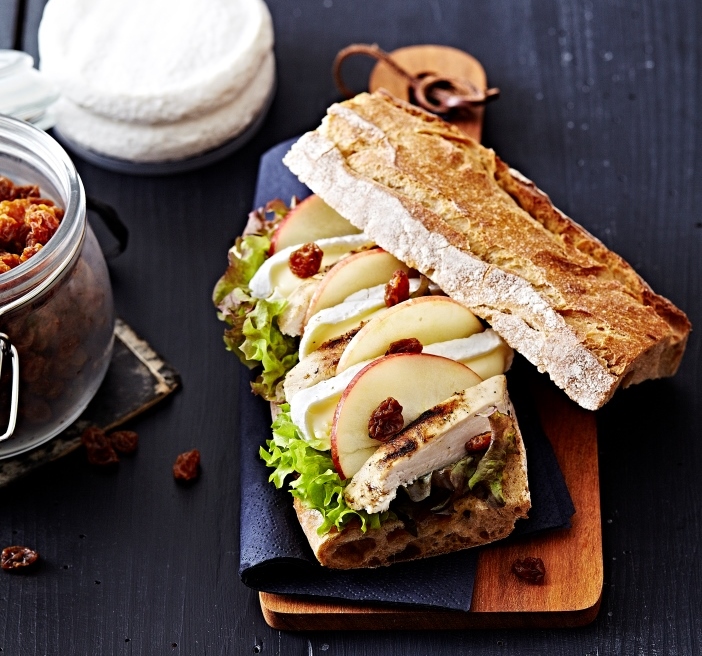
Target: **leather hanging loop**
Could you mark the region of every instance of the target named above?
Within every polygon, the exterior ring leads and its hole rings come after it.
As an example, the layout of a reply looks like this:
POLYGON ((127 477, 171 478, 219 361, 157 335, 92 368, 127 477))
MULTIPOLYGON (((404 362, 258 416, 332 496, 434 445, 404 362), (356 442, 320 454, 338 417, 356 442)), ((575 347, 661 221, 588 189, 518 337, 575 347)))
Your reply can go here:
POLYGON ((352 44, 338 52, 333 65, 333 76, 338 89, 346 99, 355 95, 344 83, 341 68, 344 61, 354 55, 363 54, 385 63, 406 80, 413 93, 415 104, 432 113, 443 114, 469 112, 474 108, 498 97, 500 92, 498 88, 479 89, 469 81, 432 74, 417 76, 411 75, 394 61, 391 55, 384 51, 376 44, 352 44))

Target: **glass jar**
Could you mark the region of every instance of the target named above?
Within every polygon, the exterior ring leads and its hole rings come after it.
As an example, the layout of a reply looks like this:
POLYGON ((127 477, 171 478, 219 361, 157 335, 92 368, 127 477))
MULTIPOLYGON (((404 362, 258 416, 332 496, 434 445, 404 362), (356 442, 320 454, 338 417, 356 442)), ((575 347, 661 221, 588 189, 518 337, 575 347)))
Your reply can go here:
POLYGON ((22 121, 0 116, 0 174, 21 185, 39 184, 41 196, 53 201, 66 212, 56 233, 38 253, 22 264, 0 275, 0 332, 8 336, 3 345, 2 378, 0 382, 0 436, 11 423, 12 385, 13 374, 18 370, 18 409, 16 425, 11 435, 0 442, 0 459, 16 455, 47 441, 67 427, 80 415, 99 388, 109 365, 113 343, 114 313, 111 287, 105 261, 97 241, 86 221, 86 201, 83 186, 71 160, 58 143, 42 131, 22 121))

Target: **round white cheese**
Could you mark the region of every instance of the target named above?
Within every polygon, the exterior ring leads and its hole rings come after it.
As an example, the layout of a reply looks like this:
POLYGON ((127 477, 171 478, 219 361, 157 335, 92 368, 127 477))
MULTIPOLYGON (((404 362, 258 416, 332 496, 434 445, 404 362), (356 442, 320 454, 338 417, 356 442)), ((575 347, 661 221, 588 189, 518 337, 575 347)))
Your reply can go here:
POLYGON ((57 82, 63 93, 73 104, 115 120, 147 124, 171 122, 232 105, 242 92, 254 86, 266 86, 258 76, 265 58, 270 56, 273 43, 273 30, 270 14, 263 0, 207 0, 198 3, 186 0, 50 0, 46 5, 39 31, 41 70, 57 82))
POLYGON ((61 133, 84 148, 112 157, 137 162, 156 162, 182 159, 200 154, 218 146, 239 134, 253 121, 266 103, 275 83, 275 64, 272 52, 266 56, 257 75, 256 84, 243 91, 238 97, 224 105, 201 115, 171 123, 148 125, 114 120, 82 108, 63 96, 56 105, 57 125, 61 133))

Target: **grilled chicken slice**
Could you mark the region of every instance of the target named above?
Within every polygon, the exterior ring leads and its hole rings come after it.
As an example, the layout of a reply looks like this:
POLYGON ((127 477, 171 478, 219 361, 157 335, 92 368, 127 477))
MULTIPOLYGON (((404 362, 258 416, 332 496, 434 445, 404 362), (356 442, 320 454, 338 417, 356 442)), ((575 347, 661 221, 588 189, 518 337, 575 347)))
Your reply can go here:
POLYGON ((456 462, 466 455, 466 443, 470 438, 491 431, 488 414, 495 408, 513 419, 517 430, 513 409, 507 393, 506 380, 504 374, 490 378, 475 386, 457 393, 424 413, 390 441, 381 445, 354 476, 344 493, 348 505, 355 509, 375 513, 388 510, 390 503, 396 496, 398 486, 408 485, 420 477, 456 462))
POLYGON ((323 276, 318 274, 312 278, 303 281, 290 295, 287 300, 287 303, 278 319, 278 325, 280 329, 284 334, 292 336, 298 336, 302 334, 304 326, 304 320, 312 298, 323 276))
POLYGON ((336 375, 336 369, 341 355, 349 342, 360 328, 359 327, 323 344, 292 368, 286 375, 284 383, 284 391, 285 397, 288 401, 300 391, 336 375))

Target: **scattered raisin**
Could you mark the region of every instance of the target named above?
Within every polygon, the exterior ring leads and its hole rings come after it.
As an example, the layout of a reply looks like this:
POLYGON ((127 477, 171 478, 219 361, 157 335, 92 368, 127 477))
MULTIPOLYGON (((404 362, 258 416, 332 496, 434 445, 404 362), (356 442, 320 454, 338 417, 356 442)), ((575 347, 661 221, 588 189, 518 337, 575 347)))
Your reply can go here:
POLYGON ((404 420, 402 414, 402 407, 398 401, 392 397, 389 397, 383 401, 379 405, 371 414, 368 425, 368 430, 369 436, 373 439, 383 442, 387 441, 403 428, 404 424, 404 420))
POLYGON ((178 481, 189 482, 194 480, 199 476, 200 452, 196 449, 180 454, 177 458, 173 467, 173 472, 174 478, 178 481))
POLYGON ((291 270, 294 275, 300 278, 308 278, 319 272, 323 256, 323 251, 316 243, 310 242, 291 253, 289 260, 289 265, 291 270))
POLYGON ((423 349, 422 343, 416 338, 406 338, 391 343, 386 351, 385 355, 389 355, 399 353, 421 353, 423 349))
POLYGON ((486 432, 472 437, 465 444, 466 451, 470 453, 486 450, 490 445, 492 436, 490 432, 486 432))
POLYGON ((85 429, 81 436, 81 442, 85 446, 88 460, 91 465, 99 466, 103 467, 117 464, 119 461, 118 455, 103 430, 94 426, 92 426, 85 429))
POLYGON ((0 567, 4 570, 12 571, 19 570, 30 567, 37 562, 39 558, 39 553, 27 547, 21 546, 11 546, 3 549, 0 555, 0 567))
POLYGON ((385 306, 390 307, 409 299, 409 278, 407 274, 404 270, 396 270, 393 274, 390 280, 385 287, 385 306))
POLYGON ((116 431, 110 434, 109 437, 110 442, 113 448, 120 453, 125 454, 130 454, 136 451, 138 444, 138 435, 135 431, 122 430, 120 431, 116 431))
POLYGON ((531 557, 515 560, 512 565, 512 570, 515 575, 521 579, 534 584, 541 584, 544 580, 546 570, 543 562, 541 558, 531 557))

